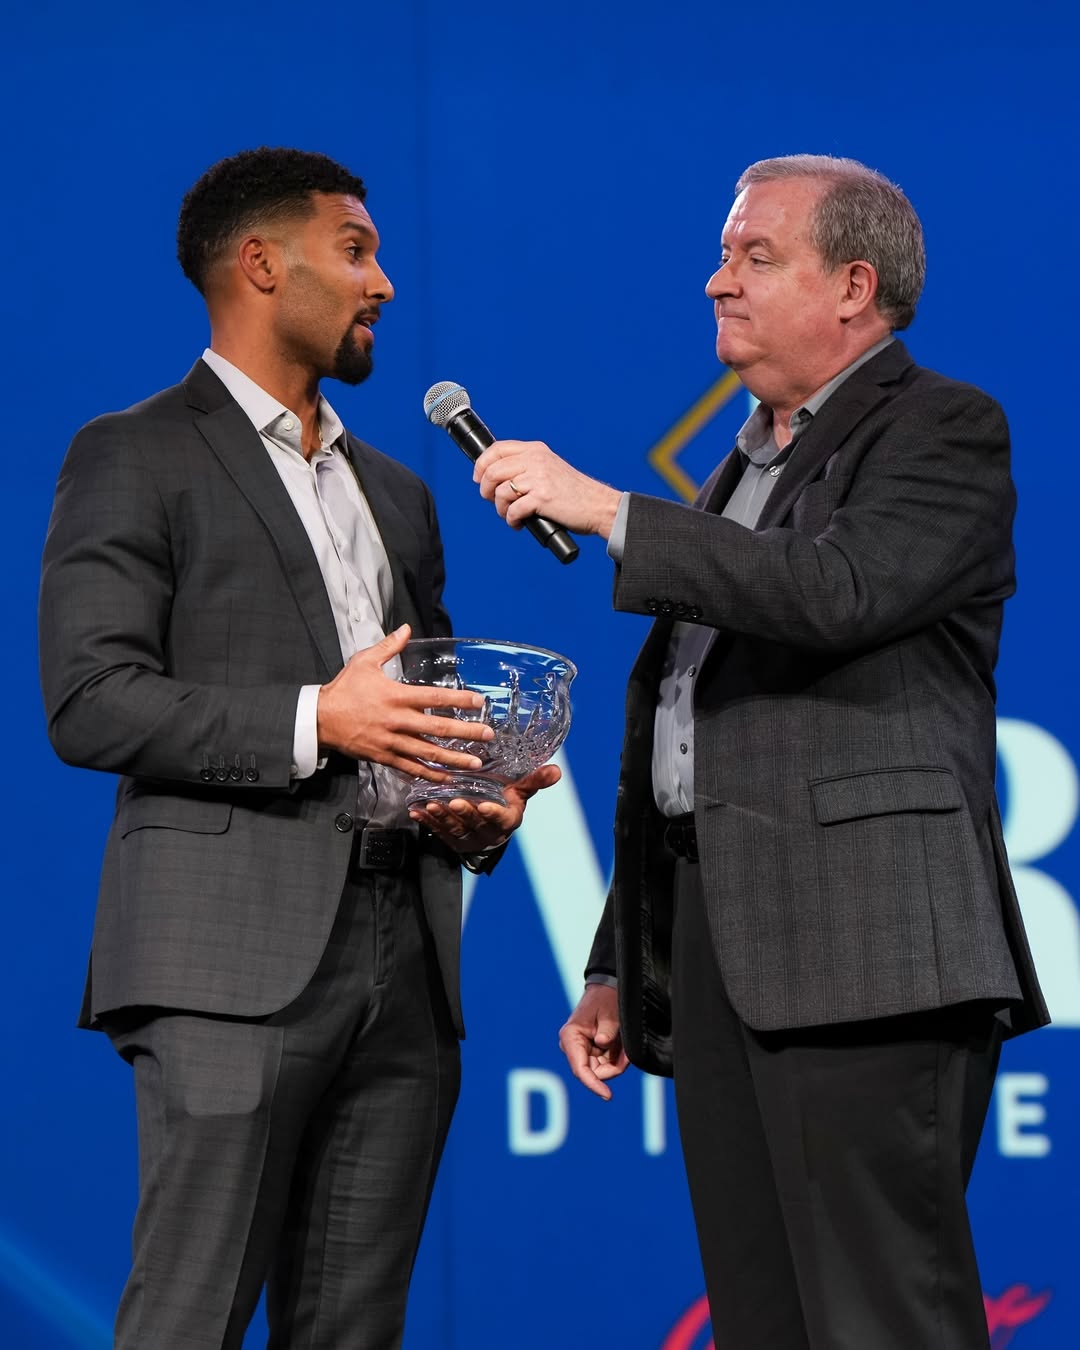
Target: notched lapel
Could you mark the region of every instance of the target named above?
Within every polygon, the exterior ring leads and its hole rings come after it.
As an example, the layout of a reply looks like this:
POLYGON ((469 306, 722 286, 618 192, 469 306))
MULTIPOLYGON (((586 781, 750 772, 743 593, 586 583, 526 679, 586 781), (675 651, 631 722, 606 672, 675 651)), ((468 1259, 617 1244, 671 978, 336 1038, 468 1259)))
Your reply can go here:
POLYGON ((395 503, 394 484, 389 480, 383 460, 362 442, 349 435, 347 439, 349 458, 378 528, 389 562, 393 585, 393 611, 388 624, 388 631, 408 622, 417 636, 430 632, 433 622, 430 600, 419 593, 418 576, 420 545, 414 530, 395 503))
POLYGON ((696 508, 706 511, 715 512, 721 503, 726 503, 737 485, 742 473, 742 464, 738 449, 732 449, 707 479, 694 504, 696 508))
POLYGON ((768 501, 756 528, 760 530, 775 526, 786 520, 803 489, 818 476, 832 455, 837 452, 854 429, 873 411, 892 396, 894 387, 914 364, 902 343, 896 341, 850 375, 825 403, 796 447, 786 468, 768 501))
POLYGON ((189 404, 194 412, 194 424, 263 523, 271 537, 293 596, 326 668, 328 679, 342 668, 340 644, 323 577, 305 529, 259 435, 246 415, 206 364, 200 360, 184 382, 189 404))

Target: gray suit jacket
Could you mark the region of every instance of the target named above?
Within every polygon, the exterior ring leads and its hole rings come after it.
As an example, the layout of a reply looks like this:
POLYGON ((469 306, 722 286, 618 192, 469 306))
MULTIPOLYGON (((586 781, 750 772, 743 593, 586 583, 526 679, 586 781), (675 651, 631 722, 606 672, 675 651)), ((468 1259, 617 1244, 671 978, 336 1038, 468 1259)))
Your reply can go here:
MULTIPOLYGON (((82 1025, 94 1025, 103 1012, 141 1004, 241 1016, 269 1015, 294 999, 307 984, 325 948, 345 880, 357 794, 356 762, 337 755, 309 780, 290 780, 295 711, 301 685, 327 682, 343 665, 335 624, 317 561, 287 492, 249 419, 201 360, 183 383, 123 412, 99 418, 78 432, 62 468, 46 544, 40 605, 41 674, 51 741, 65 762, 122 774, 105 854, 82 1025)), ((425 485, 407 468, 350 436, 348 450, 383 537, 393 574, 393 626, 409 621, 417 637, 450 632, 442 601, 443 559, 433 503, 425 485)), ((453 1017, 463 1035, 459 997, 460 871, 456 857, 431 840, 422 846, 421 888, 453 1017)))
POLYGON ((791 1028, 903 1014, 973 999, 1010 1001, 1015 1031, 1047 1021, 1010 878, 995 799, 995 667, 1004 600, 1015 590, 1011 530, 1014 507, 1006 420, 985 394, 916 366, 898 341, 852 374, 813 418, 754 532, 716 515, 741 473, 734 452, 713 473, 694 510, 663 500, 632 496, 615 608, 658 615, 630 679, 617 815, 614 881, 587 969, 618 975, 624 1039, 632 1060, 655 1072, 670 1072, 670 953, 672 870, 651 788, 652 730, 660 667, 674 618, 695 620, 718 630, 695 692, 695 818, 709 925, 726 991, 742 1020, 758 1030, 791 1028))

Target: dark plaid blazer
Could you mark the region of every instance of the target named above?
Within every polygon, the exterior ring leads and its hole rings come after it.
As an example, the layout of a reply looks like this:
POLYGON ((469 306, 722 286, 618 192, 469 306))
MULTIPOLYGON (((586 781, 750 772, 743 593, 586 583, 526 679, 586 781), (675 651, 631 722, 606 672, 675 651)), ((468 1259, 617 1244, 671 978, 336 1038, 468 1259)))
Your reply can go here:
POLYGON ((630 677, 617 813, 614 880, 588 969, 618 976, 624 1037, 632 1060, 654 1072, 670 1072, 670 957, 672 861, 664 849, 651 786, 652 735, 660 669, 674 619, 687 618, 717 630, 695 690, 695 817, 708 921, 726 991, 742 1020, 757 1030, 792 1028, 901 1014, 984 997, 1011 1003, 1015 1030, 1047 1021, 1011 882, 995 798, 995 669, 1004 601, 1015 589, 1011 530, 1014 508, 1007 426, 999 406, 978 390, 917 367, 896 341, 846 379, 805 431, 754 532, 717 515, 742 472, 734 451, 711 476, 693 509, 645 496, 631 496, 623 559, 615 580, 615 608, 658 616, 630 677))
MULTIPOLYGON (((256 430, 213 372, 200 360, 182 383, 124 412, 102 416, 78 432, 63 465, 46 542, 40 602, 41 675, 51 740, 65 761, 122 775, 104 859, 82 1023, 91 1026, 106 1011, 140 1004, 242 1016, 268 1015, 292 1001, 307 984, 324 950, 345 880, 357 792, 356 763, 338 755, 307 781, 289 779, 299 687, 328 681, 343 665, 334 618, 308 536, 256 430)), ((347 448, 385 542, 393 577, 393 625, 409 622, 416 637, 447 634, 450 623, 442 604, 443 558, 433 503, 425 484, 404 466, 350 436, 347 448)), ((460 869, 454 856, 432 842, 421 854, 421 887, 453 1016, 459 1031, 460 869)))

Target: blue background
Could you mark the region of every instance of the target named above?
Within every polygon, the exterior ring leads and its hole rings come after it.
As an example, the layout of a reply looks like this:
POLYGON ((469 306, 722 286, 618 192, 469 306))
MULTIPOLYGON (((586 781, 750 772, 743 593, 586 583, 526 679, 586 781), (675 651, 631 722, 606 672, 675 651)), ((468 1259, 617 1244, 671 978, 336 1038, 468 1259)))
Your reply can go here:
MULTIPOLYGON (((491 3, 307 4, 78 5, 45 1, 4 19, 2 240, 8 505, 2 540, 9 710, 3 986, 7 991, 0 1146, 0 1344, 23 1350, 105 1346, 124 1267, 136 1185, 129 1075, 103 1039, 74 1031, 112 783, 58 764, 46 743, 37 685, 34 616, 38 562, 59 461, 79 424, 179 380, 206 343, 203 307, 174 262, 174 222, 181 194, 214 159, 261 142, 323 150, 363 175, 397 297, 378 329, 376 374, 363 388, 326 390, 353 430, 421 471, 440 504, 457 631, 539 642, 578 662, 568 782, 472 898, 465 930, 465 1085, 415 1279, 407 1346, 462 1350, 615 1344, 634 1350, 704 1350, 709 1336, 690 1313, 703 1293, 668 1089, 631 1072, 606 1107, 568 1080, 556 1046, 608 873, 623 684, 645 621, 610 612, 610 564, 594 539, 570 571, 503 526, 475 496, 464 459, 421 416, 422 393, 437 379, 460 379, 497 433, 548 440, 581 467, 622 487, 674 496, 647 453, 720 376, 704 289, 737 173, 756 157, 804 150, 855 155, 903 184, 925 222, 930 263, 926 292, 908 343, 917 360, 988 388, 1005 406, 1014 432, 1020 591, 1009 608, 999 674, 1005 819, 1025 909, 1059 1026, 1009 1045, 970 1198, 989 1297, 1050 1296, 1037 1317, 995 1330, 995 1348, 1063 1350, 1080 1324, 1073 1217, 1080 1192, 1080 926, 1070 892, 1078 892, 1073 536, 1077 177, 1076 22, 1063 6, 1014 11, 970 1, 875 10, 839 3, 732 9, 699 3, 512 6, 491 3)), ((678 464, 698 482, 727 449, 748 408, 740 391, 681 449, 678 464)))

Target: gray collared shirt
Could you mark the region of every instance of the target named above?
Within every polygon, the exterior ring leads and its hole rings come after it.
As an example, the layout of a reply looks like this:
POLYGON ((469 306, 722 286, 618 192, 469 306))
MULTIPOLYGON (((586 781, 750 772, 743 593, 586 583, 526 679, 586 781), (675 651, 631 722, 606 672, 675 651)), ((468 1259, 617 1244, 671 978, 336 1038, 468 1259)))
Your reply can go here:
MULTIPOLYGON (((717 631, 702 625, 679 621, 674 626, 661 675, 654 729, 652 772, 655 799, 662 814, 671 817, 694 810, 694 739, 693 710, 695 682, 717 631)), ((861 354, 858 358, 819 389, 794 412, 791 419, 792 440, 780 451, 774 439, 771 410, 759 403, 738 433, 735 446, 743 462, 743 473, 720 515, 750 529, 755 529, 772 492, 797 448, 801 437, 827 400, 853 372, 893 342, 891 333, 861 354)), ((621 562, 630 494, 624 494, 607 547, 615 562, 621 562)))
MULTIPOLYGON (((347 458, 345 428, 327 400, 319 395, 318 418, 321 444, 308 461, 302 451, 301 419, 219 354, 208 348, 202 356, 253 424, 295 508, 313 549, 330 601, 343 660, 383 639, 392 608, 392 580, 387 554, 370 507, 347 458)), ((360 763, 357 814, 380 825, 407 823, 402 806, 408 785, 400 775, 383 765, 360 763)), ((293 750, 293 778, 310 777, 319 765, 317 731, 318 684, 301 688, 296 713, 293 750)), ((401 672, 397 657, 382 668, 393 679, 401 672)))

